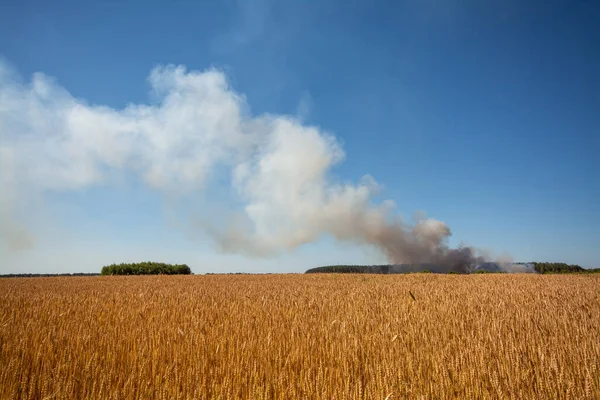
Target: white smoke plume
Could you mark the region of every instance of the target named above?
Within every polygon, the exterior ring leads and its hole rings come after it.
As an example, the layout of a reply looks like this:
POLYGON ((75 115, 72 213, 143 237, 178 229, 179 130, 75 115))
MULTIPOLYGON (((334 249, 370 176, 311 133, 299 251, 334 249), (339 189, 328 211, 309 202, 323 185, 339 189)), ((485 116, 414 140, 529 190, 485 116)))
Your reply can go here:
POLYGON ((155 103, 129 105, 121 109, 89 104, 72 96, 52 79, 40 73, 34 74, 30 82, 23 82, 4 64, 0 63, 0 223, 0 240, 14 248, 24 247, 32 242, 15 218, 15 207, 26 196, 42 196, 49 191, 67 191, 100 184, 107 185, 117 173, 134 173, 151 188, 170 194, 182 195, 205 189, 214 169, 225 167, 230 173, 232 186, 244 205, 242 212, 220 226, 205 226, 220 250, 253 255, 266 255, 290 250, 328 234, 339 240, 376 246, 394 263, 434 263, 448 270, 472 269, 483 260, 470 248, 451 249, 445 244, 451 230, 444 222, 423 218, 414 225, 406 225, 395 213, 395 204, 389 201, 374 205, 373 196, 380 188, 371 176, 365 176, 357 183, 338 183, 330 178, 330 169, 345 158, 338 139, 314 126, 307 126, 294 117, 282 115, 251 115, 246 99, 230 87, 225 75, 220 70, 188 71, 182 66, 156 67, 148 77, 155 103))

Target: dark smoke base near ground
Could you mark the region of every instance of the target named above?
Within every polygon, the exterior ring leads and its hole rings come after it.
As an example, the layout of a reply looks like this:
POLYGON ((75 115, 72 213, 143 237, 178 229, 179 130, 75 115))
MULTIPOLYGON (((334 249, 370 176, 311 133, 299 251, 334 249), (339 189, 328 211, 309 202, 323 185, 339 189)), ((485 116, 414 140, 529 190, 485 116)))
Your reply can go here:
MULTIPOLYGON (((477 266, 471 270, 459 267, 450 269, 445 266, 430 264, 402 264, 380 265, 338 265, 313 268, 306 271, 306 273, 353 273, 376 274, 395 274, 428 272, 433 273, 461 273, 463 274, 477 272, 498 272, 496 273, 507 272, 499 264, 493 263, 486 263, 477 266)), ((534 266, 529 264, 520 264, 522 272, 536 273, 534 266)))
POLYGON ((513 263, 503 264, 491 262, 487 262, 476 265, 473 269, 459 268, 448 270, 448 268, 443 266, 432 264, 403 264, 381 265, 336 265, 313 268, 306 271, 306 273, 351 273, 374 274, 387 274, 420 273, 426 272, 437 273, 538 273, 600 273, 600 268, 590 269, 585 269, 578 265, 574 265, 563 263, 531 262, 527 263, 513 263))

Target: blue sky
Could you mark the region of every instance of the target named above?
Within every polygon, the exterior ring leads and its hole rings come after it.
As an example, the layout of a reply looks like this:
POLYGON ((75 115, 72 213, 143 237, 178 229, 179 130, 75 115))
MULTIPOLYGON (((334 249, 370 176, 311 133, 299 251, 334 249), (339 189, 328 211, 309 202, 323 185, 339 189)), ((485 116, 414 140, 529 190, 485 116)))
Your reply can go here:
MULTIPOLYGON (((27 83, 40 71, 85 104, 120 110, 130 104, 148 104, 154 100, 147 77, 156 65, 185 65, 189 71, 215 68, 225 75, 234 91, 244 96, 250 115, 289 115, 334 135, 344 148, 345 160, 332 166, 331 180, 354 183, 367 173, 384 187, 372 201, 395 200, 398 213, 409 218, 416 210, 425 210, 429 216, 445 222, 452 230, 451 245, 465 243, 497 254, 508 253, 517 261, 561 261, 600 268, 600 162, 600 1, 565 1, 433 0, 421 1, 142 1, 120 0, 90 1, 8 1, 0 2, 0 58, 27 83)), ((31 203, 20 221, 36 237, 32 246, 16 251, 0 246, 0 273, 97 271, 105 263, 148 259, 188 263, 196 273, 223 271, 298 272, 314 266, 335 263, 372 263, 385 261, 374 249, 321 236, 311 243, 266 258, 219 252, 205 233, 186 226, 199 210, 206 214, 232 202, 228 184, 218 181, 200 195, 174 199, 150 189, 134 176, 126 174, 115 185, 91 184, 72 190, 47 190, 31 203)))

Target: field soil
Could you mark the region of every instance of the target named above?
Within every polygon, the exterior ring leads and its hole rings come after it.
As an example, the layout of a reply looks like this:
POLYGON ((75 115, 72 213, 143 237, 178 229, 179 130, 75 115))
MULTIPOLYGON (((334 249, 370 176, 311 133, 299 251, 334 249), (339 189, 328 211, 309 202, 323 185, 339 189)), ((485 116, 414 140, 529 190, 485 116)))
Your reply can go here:
POLYGON ((249 275, 76 277, 0 279, 0 399, 437 399, 549 399, 553 398, 600 399, 600 275, 446 275, 424 274, 394 275, 249 275))

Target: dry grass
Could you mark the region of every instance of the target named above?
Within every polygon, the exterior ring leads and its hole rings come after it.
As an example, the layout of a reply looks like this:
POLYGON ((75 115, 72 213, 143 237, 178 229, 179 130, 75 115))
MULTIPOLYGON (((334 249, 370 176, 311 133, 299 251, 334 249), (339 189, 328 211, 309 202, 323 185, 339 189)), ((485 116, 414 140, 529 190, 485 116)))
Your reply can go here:
POLYGON ((403 276, 317 275, 109 277, 0 279, 0 397, 4 399, 26 399, 231 398, 300 399, 497 398, 532 399, 553 398, 600 399, 600 276, 473 275, 469 276, 416 274, 403 276))

